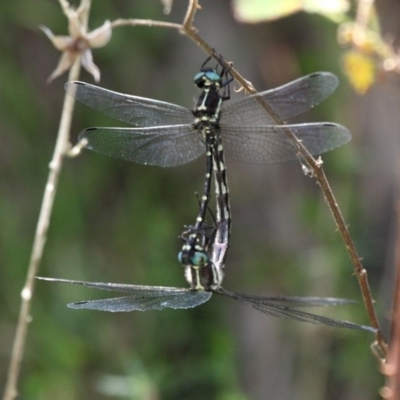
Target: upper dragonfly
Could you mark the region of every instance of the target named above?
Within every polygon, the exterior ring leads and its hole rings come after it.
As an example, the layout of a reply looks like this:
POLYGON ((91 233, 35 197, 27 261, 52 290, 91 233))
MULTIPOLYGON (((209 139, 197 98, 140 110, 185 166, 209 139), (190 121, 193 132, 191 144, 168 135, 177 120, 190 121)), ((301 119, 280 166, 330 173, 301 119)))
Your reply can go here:
POLYGON ((132 125, 136 128, 87 128, 79 134, 80 145, 107 155, 144 164, 171 167, 187 163, 197 158, 205 152, 207 157, 207 168, 200 212, 196 224, 198 228, 203 222, 209 198, 213 169, 215 174, 216 199, 222 206, 217 209, 217 224, 222 225, 217 232, 216 242, 224 248, 229 245, 230 212, 224 152, 242 162, 265 164, 297 159, 298 149, 285 133, 288 129, 293 132, 312 155, 320 154, 347 143, 352 136, 344 126, 330 122, 277 125, 274 117, 261 106, 256 97, 260 97, 267 103, 274 114, 285 121, 306 111, 318 104, 333 92, 338 84, 337 76, 327 72, 316 72, 277 88, 229 102, 229 84, 232 80, 227 70, 205 68, 206 61, 194 78, 195 85, 202 91, 193 111, 175 104, 115 92, 82 82, 68 82, 65 87, 67 92, 81 102, 107 115, 132 125))

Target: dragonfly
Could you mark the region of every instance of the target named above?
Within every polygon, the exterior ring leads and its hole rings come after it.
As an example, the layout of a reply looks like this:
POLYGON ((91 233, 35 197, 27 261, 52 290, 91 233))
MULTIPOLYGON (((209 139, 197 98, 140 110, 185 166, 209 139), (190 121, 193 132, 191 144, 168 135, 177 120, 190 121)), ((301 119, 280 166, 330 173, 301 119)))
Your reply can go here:
POLYGON ((182 250, 178 258, 185 269, 185 277, 190 286, 189 288, 183 288, 159 286, 146 286, 126 284, 91 282, 43 277, 36 277, 44 281, 67 283, 102 290, 126 293, 126 296, 94 300, 86 300, 68 304, 69 308, 96 310, 112 312, 120 312, 161 310, 165 308, 178 309, 187 309, 196 307, 208 301, 213 294, 231 298, 251 307, 267 315, 304 322, 335 327, 361 330, 371 332, 377 332, 374 328, 364 325, 359 325, 351 322, 334 319, 301 310, 306 307, 323 307, 350 304, 352 300, 337 298, 266 296, 251 295, 229 291, 221 287, 224 276, 223 269, 223 262, 224 256, 220 257, 219 250, 214 249, 217 230, 221 229, 214 222, 214 226, 208 226, 204 220, 200 227, 196 225, 187 227, 181 236, 184 243, 182 250), (195 250, 187 260, 183 262, 182 254, 189 239, 195 237, 195 250))
MULTIPOLYGON (((229 244, 231 219, 227 178, 224 152, 234 159, 247 163, 264 164, 293 160, 298 157, 298 149, 285 133, 290 129, 312 155, 318 155, 347 143, 351 138, 351 134, 344 126, 330 122, 277 125, 276 116, 285 121, 309 110, 321 102, 335 90, 338 84, 338 77, 328 72, 318 72, 310 74, 277 88, 228 102, 230 98, 229 85, 232 80, 227 69, 209 68, 205 66, 207 59, 194 78, 194 82, 201 92, 194 110, 170 103, 147 98, 119 93, 86 83, 75 81, 66 83, 65 88, 75 99, 108 116, 130 124, 134 128, 98 127, 87 128, 79 134, 78 141, 81 146, 106 155, 142 164, 164 167, 172 167, 191 162, 206 153, 206 171, 201 210, 196 222, 197 228, 202 224, 210 195, 211 180, 214 172, 216 201, 222 205, 217 210, 217 221, 221 228, 217 232, 216 241, 222 248, 221 255, 226 255, 225 249, 229 244), (259 98, 268 103, 271 113, 267 112, 259 102, 259 98)), ((196 240, 191 239, 188 244, 193 250, 196 240)))

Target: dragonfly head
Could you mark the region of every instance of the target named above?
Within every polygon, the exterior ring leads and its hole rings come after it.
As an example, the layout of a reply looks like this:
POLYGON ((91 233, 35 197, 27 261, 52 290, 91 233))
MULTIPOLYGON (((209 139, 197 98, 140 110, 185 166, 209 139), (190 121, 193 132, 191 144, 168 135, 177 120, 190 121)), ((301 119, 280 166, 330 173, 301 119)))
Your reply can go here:
POLYGON ((200 89, 202 89, 213 86, 217 88, 218 89, 221 87, 222 81, 221 75, 218 73, 216 69, 206 68, 204 68, 199 72, 195 75, 194 80, 195 85, 200 89))
POLYGON ((185 275, 186 279, 190 285, 192 290, 211 290, 217 285, 217 276, 209 252, 208 246, 209 244, 205 233, 203 229, 195 230, 192 228, 187 236, 183 235, 181 237, 184 242, 181 252, 178 255, 178 259, 185 270, 185 275))

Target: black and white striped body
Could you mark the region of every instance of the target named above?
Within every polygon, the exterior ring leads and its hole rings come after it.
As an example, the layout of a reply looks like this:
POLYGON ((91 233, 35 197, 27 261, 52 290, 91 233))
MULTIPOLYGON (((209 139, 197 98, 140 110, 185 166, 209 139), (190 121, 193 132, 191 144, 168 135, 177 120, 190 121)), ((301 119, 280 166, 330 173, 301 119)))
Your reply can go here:
POLYGON ((185 232, 188 236, 182 248, 179 258, 185 269, 185 275, 193 290, 207 290, 219 288, 223 280, 225 255, 229 244, 230 222, 231 221, 225 163, 224 164, 223 149, 218 126, 221 104, 230 96, 221 96, 219 92, 223 86, 228 85, 230 81, 222 82, 222 74, 218 74, 216 70, 208 69, 203 69, 195 77, 195 83, 202 91, 193 114, 195 115, 194 127, 201 135, 206 147, 206 170, 204 190, 200 205, 200 211, 195 225, 190 228, 190 232, 185 232), (212 174, 214 173, 217 210, 216 228, 212 242, 212 246, 221 249, 217 252, 219 256, 202 264, 201 260, 209 257, 199 257, 200 254, 207 254, 211 253, 209 246, 206 242, 210 242, 205 231, 209 229, 206 224, 205 218, 210 196, 212 174))
POLYGON ((230 237, 231 217, 229 198, 229 193, 223 148, 220 137, 218 137, 216 143, 213 154, 213 165, 215 182, 216 204, 216 218, 217 228, 213 245, 212 261, 220 275, 220 281, 222 281, 225 265, 226 252, 228 251, 230 237))

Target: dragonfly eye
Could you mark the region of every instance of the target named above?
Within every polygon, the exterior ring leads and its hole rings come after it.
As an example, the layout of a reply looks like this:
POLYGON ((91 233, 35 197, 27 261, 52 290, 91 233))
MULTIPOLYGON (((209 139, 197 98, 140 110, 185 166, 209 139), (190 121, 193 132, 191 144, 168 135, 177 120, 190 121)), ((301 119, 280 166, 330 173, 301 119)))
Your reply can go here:
POLYGON ((209 262, 209 257, 207 253, 203 251, 194 251, 193 255, 190 256, 188 252, 186 250, 185 253, 182 251, 178 253, 178 261, 182 264, 186 265, 190 263, 191 265, 201 267, 205 265, 209 262))
POLYGON ((193 265, 198 266, 202 266, 206 265, 209 261, 209 257, 207 253, 202 251, 196 251, 192 257, 191 256, 191 261, 193 265))
POLYGON ((203 80, 202 79, 203 75, 204 77, 204 72, 201 72, 197 73, 194 77, 194 82, 197 83, 197 81, 203 80))
POLYGON ((182 263, 182 252, 181 250, 178 254, 178 258, 177 256, 179 263, 183 264, 182 263))
POLYGON ((194 82, 197 87, 201 89, 202 88, 204 87, 205 76, 204 72, 200 72, 196 74, 194 78, 194 82))
POLYGON ((210 81, 214 83, 217 83, 221 81, 221 76, 214 70, 210 70, 205 73, 206 78, 210 81))

